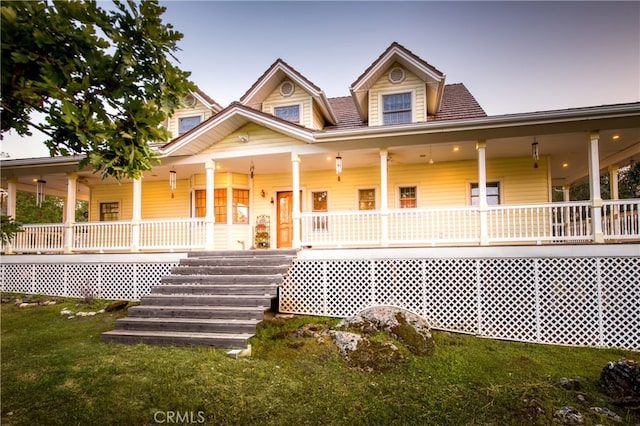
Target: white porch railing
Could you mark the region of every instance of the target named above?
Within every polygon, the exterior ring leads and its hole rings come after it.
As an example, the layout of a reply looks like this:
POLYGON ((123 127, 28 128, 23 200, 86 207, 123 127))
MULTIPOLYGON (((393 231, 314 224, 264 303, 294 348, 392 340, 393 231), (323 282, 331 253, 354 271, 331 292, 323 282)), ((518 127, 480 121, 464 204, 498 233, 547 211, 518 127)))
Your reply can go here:
MULTIPOLYGON (((379 211, 317 212, 301 214, 301 242, 303 246, 328 247, 346 247, 392 245, 435 245, 480 244, 482 217, 479 207, 460 207, 454 208, 410 209, 393 209, 384 214, 379 211)), ((45 224, 23 225, 24 232, 16 233, 12 250, 19 253, 64 252, 65 232, 73 232, 71 252, 88 252, 150 250, 177 250, 204 249, 206 239, 206 224, 204 218, 144 220, 136 223, 122 221, 110 222, 77 223, 68 228, 63 224, 45 224)), ((592 215, 593 208, 589 201, 524 205, 490 206, 486 214, 486 230, 489 244, 529 244, 579 242, 593 242, 592 215)), ((601 209, 603 234, 606 242, 640 240, 640 199, 605 200, 601 209)), ((221 248, 226 248, 227 240, 234 242, 239 238, 230 238, 230 229, 223 230, 221 225, 216 225, 216 234, 225 235, 221 248)))

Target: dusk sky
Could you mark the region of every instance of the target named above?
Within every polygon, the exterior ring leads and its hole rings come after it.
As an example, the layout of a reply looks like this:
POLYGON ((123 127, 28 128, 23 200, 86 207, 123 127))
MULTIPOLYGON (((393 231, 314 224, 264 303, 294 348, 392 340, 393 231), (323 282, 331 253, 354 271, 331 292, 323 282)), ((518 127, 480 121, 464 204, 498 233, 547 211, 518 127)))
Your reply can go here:
MULTIPOLYGON (((163 19, 184 34, 178 56, 182 68, 192 72, 192 80, 223 107, 238 99, 277 58, 281 58, 322 89, 328 97, 349 96, 349 85, 395 40, 444 73, 447 83, 464 83, 489 115, 508 114, 640 101, 640 2, 395 2, 257 2, 169 1, 160 3, 168 7, 163 19)), ((16 158, 48 155, 39 142, 17 143, 11 137, 1 143, 1 150, 16 158)))

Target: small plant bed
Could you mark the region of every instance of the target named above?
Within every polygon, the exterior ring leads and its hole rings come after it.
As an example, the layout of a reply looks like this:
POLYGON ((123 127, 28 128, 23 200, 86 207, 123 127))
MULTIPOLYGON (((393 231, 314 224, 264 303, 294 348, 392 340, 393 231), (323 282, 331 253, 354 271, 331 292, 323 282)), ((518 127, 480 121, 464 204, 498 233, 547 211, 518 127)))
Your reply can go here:
MULTIPOLYGON (((126 315, 125 309, 70 320, 59 314, 62 308, 74 309, 78 300, 61 298, 56 304, 21 308, 13 302, 1 304, 2 396, 0 411, 2 425, 134 424, 179 423, 258 425, 304 424, 309 425, 377 424, 424 425, 498 424, 502 425, 547 424, 569 422, 556 414, 564 407, 573 407, 582 417, 584 424, 639 424, 640 413, 614 404, 602 391, 597 381, 606 363, 624 358, 638 360, 638 353, 614 349, 573 348, 505 342, 433 331, 433 347, 422 353, 410 350, 401 339, 393 340, 403 359, 379 370, 354 366, 342 355, 327 331, 337 326, 338 319, 316 317, 274 316, 258 325, 257 335, 251 340, 253 357, 233 359, 226 356, 226 350, 101 343, 99 334, 113 328, 115 319, 126 315)), ((377 333, 370 339, 377 342, 389 339, 386 333, 377 333)))

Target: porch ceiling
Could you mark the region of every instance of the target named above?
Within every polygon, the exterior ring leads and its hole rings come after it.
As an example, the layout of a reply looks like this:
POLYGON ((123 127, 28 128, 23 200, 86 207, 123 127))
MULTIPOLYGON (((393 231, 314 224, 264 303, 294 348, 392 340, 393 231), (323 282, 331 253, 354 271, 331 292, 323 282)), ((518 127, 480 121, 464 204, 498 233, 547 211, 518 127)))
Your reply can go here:
MULTIPOLYGON (((343 168, 379 167, 379 147, 388 147, 390 167, 406 164, 423 164, 428 168, 430 158, 435 163, 477 159, 476 140, 453 140, 439 136, 410 134, 391 137, 385 136, 351 141, 335 141, 310 144, 300 148, 300 171, 333 170, 335 166, 335 157, 339 152, 343 159, 343 168)), ((540 133, 535 135, 541 157, 549 157, 551 173, 554 185, 568 184, 588 177, 587 135, 584 131, 569 133, 540 133)), ((66 173, 76 171, 77 160, 63 160, 50 159, 46 166, 38 165, 37 169, 27 161, 24 165, 18 160, 2 162, 2 187, 7 188, 7 177, 18 179, 18 189, 34 191, 34 179, 41 177, 47 181, 47 194, 66 196, 67 180, 66 173)), ((622 167, 629 164, 630 160, 640 161, 640 127, 601 130, 599 144, 601 173, 606 173, 607 165, 616 164, 622 167)), ((253 155, 249 152, 244 152, 242 157, 216 159, 217 173, 228 172, 248 173, 252 162, 256 174, 291 173, 291 154, 286 152, 253 155)), ((205 173, 205 158, 200 156, 163 157, 163 164, 144 174, 144 181, 168 180, 168 173, 172 168, 177 171, 179 178, 205 173)), ((487 139, 487 158, 530 157, 534 133, 530 135, 487 139)), ((78 199, 88 199, 91 186, 101 183, 101 177, 88 169, 78 172, 78 199)))

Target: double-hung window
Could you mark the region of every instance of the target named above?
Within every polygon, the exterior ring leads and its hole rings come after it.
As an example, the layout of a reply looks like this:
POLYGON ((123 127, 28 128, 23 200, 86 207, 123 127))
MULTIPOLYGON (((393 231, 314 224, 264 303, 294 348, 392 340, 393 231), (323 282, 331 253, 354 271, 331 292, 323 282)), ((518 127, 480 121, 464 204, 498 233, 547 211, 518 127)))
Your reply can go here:
POLYGON ((282 106, 274 108, 274 115, 279 118, 290 121, 296 123, 300 122, 300 105, 291 105, 289 106, 282 106))
MULTIPOLYGON (((500 205, 500 186, 499 182, 487 182, 486 186, 487 198, 487 205, 500 205)), ((471 198, 470 202, 472 206, 479 206, 479 187, 478 183, 472 183, 470 192, 471 198)))
POLYGON ((100 221, 117 221, 119 218, 119 202, 101 202, 99 205, 99 217, 100 221))
POLYGON ((358 198, 359 210, 376 210, 375 188, 370 188, 368 189, 358 189, 358 198))
POLYGON ((404 93, 388 94, 382 96, 383 112, 383 124, 386 125, 412 123, 412 97, 411 92, 406 92, 404 93))
POLYGON ((399 208, 417 208, 417 186, 406 186, 399 188, 399 208))

